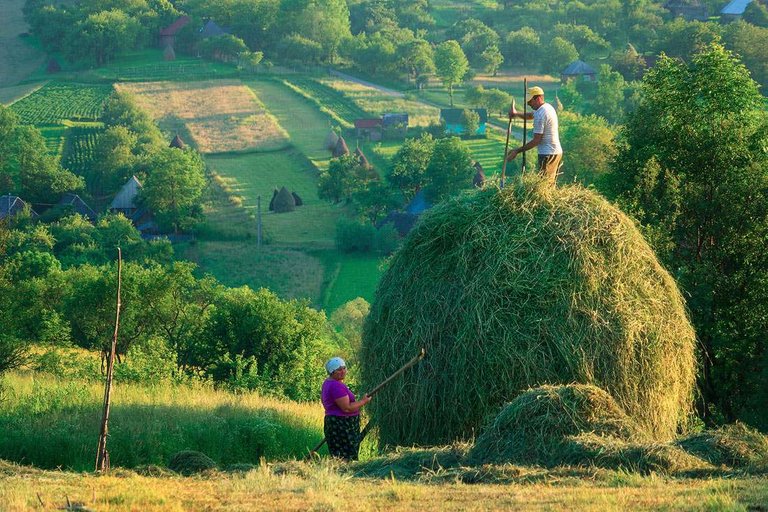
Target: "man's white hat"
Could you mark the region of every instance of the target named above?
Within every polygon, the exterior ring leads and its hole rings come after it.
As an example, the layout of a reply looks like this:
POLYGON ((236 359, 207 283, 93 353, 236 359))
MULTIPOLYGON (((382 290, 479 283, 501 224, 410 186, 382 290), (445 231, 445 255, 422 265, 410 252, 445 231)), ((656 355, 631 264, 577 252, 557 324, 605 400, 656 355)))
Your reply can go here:
POLYGON ((338 357, 334 357, 329 360, 325 365, 325 369, 329 375, 340 368, 346 367, 346 363, 342 358, 338 357))

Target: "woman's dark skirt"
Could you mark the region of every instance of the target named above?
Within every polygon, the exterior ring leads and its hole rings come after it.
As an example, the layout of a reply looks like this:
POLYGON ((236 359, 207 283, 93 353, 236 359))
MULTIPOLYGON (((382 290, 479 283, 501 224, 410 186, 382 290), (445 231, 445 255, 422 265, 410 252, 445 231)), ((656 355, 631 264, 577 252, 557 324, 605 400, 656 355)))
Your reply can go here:
POLYGON ((357 460, 360 442, 360 419, 359 415, 353 416, 336 416, 326 415, 324 422, 324 433, 328 445, 329 451, 332 456, 348 460, 357 460))

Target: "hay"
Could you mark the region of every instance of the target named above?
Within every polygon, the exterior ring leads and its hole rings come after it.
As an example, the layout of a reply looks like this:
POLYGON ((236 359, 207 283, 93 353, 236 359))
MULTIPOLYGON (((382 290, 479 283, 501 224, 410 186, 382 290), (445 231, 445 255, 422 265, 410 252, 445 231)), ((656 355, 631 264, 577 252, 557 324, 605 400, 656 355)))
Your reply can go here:
POLYGON ((768 437, 748 427, 742 423, 736 423, 713 430, 708 430, 688 436, 678 441, 677 445, 687 452, 697 456, 715 465, 724 465, 736 468, 743 468, 761 470, 768 470, 768 437))
POLYGON ((408 479, 415 479, 424 474, 448 468, 459 467, 466 454, 467 445, 455 444, 448 446, 426 449, 399 448, 383 456, 363 462, 352 463, 348 469, 357 477, 371 477, 386 478, 393 477, 399 480, 408 479))
POLYGON ((629 440, 643 437, 638 429, 626 414, 606 392, 594 386, 586 385, 570 385, 566 386, 545 386, 527 391, 505 406, 492 422, 482 431, 468 457, 471 464, 496 463, 506 463, 556 465, 563 463, 563 450, 568 444, 568 437, 584 433, 629 440))
POLYGON ((595 466, 607 469, 646 474, 653 473, 671 474, 692 473, 713 470, 712 466, 699 458, 684 451, 674 444, 629 442, 610 436, 600 436, 593 433, 587 433, 569 437, 563 445, 559 455, 558 464, 574 464, 595 466))
POLYGON ((168 468, 177 473, 187 476, 210 470, 216 468, 216 463, 209 456, 197 451, 187 450, 176 453, 172 456, 168 464, 168 468))
POLYGON ((391 262, 379 285, 365 327, 361 355, 364 382, 367 388, 381 381, 425 346, 428 358, 385 389, 368 407, 380 430, 381 445, 434 445, 472 438, 486 418, 525 389, 545 384, 592 383, 607 391, 642 430, 653 433, 657 440, 670 440, 690 415, 695 372, 694 335, 679 291, 631 220, 599 195, 576 185, 555 189, 532 177, 509 185, 502 191, 489 187, 445 201, 426 212, 391 262))
POLYGON ((295 199, 286 187, 282 187, 278 193, 274 198, 274 202, 272 204, 273 209, 275 213, 285 213, 290 212, 295 210, 296 204, 295 199))

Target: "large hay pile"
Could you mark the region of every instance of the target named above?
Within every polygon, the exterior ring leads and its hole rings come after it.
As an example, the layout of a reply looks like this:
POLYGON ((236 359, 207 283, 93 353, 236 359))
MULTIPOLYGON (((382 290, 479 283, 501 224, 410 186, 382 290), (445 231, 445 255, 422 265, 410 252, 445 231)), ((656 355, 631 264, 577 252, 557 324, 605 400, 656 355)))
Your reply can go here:
POLYGON ((565 386, 545 386, 527 391, 505 406, 492 422, 485 426, 469 454, 469 460, 472 464, 495 463, 507 463, 557 465, 567 461, 564 453, 571 447, 570 437, 585 433, 624 440, 634 440, 643 437, 632 421, 607 392, 591 385, 569 385, 565 386))
POLYGON ((379 382, 425 346, 428 358, 380 393, 369 407, 380 429, 380 440, 384 445, 443 444, 475 436, 487 416, 496 414, 501 406, 525 389, 545 384, 592 383, 607 391, 638 426, 658 440, 670 440, 689 414, 695 376, 694 335, 679 290, 629 218, 597 194, 577 186, 554 189, 533 178, 507 186, 502 192, 489 188, 446 201, 427 212, 396 255, 380 283, 365 328, 362 352, 363 380, 369 387, 379 382))

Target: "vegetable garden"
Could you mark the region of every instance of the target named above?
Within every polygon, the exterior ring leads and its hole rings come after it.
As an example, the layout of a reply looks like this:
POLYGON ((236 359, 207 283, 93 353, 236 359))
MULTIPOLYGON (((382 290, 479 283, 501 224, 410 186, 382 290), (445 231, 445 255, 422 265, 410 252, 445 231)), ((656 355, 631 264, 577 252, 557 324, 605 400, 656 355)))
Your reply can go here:
POLYGON ((49 125, 58 124, 65 120, 86 121, 94 121, 100 118, 105 103, 113 90, 111 85, 81 84, 71 83, 51 82, 40 89, 16 102, 11 107, 20 117, 24 124, 39 125, 49 125))

